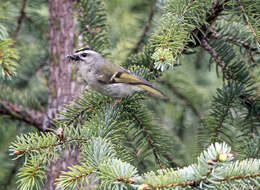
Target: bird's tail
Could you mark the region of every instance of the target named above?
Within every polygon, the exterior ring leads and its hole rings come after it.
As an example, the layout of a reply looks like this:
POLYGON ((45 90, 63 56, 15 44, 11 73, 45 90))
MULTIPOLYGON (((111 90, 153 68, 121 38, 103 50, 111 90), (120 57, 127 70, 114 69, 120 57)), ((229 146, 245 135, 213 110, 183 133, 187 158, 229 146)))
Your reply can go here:
POLYGON ((164 94, 164 93, 159 90, 155 88, 150 85, 142 84, 138 84, 137 86, 145 90, 152 95, 155 96, 165 99, 168 99, 168 96, 164 94))

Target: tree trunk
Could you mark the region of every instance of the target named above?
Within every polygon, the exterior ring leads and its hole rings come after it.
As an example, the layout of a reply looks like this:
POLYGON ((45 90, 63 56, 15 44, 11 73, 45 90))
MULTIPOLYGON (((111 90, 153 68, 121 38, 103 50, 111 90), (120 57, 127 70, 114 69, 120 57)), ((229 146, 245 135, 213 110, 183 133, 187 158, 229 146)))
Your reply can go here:
MULTIPOLYGON (((70 101, 81 91, 83 87, 77 84, 78 80, 75 76, 75 69, 72 68, 73 65, 68 63, 68 60, 66 60, 66 55, 73 53, 73 41, 75 25, 75 21, 73 17, 73 9, 72 11, 73 0, 49 0, 49 51, 50 55, 49 66, 49 85, 48 106, 46 115, 43 124, 44 129, 51 127, 51 122, 57 113, 60 108, 66 103, 70 101)), ((61 156, 60 160, 56 161, 55 160, 55 164, 51 164, 50 169, 46 174, 47 176, 44 189, 49 190, 56 189, 54 184, 55 178, 59 176, 60 171, 65 169, 68 166, 73 164, 77 159, 79 153, 73 153, 65 151, 61 156)))

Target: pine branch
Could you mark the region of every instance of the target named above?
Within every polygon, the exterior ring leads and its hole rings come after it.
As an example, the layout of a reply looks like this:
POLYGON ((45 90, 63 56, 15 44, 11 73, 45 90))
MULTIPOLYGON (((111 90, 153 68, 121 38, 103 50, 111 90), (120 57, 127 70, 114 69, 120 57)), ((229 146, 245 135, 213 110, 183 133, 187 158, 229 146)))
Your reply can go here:
POLYGON ((61 189, 71 189, 73 186, 73 189, 80 189, 84 184, 84 183, 88 184, 85 181, 88 181, 88 177, 92 174, 95 174, 99 171, 96 169, 90 168, 84 163, 81 165, 75 165, 71 167, 68 167, 69 171, 68 172, 62 171, 61 175, 56 180, 56 182, 57 186, 64 187, 61 189), (75 184, 74 186, 71 184, 75 184), (84 182, 83 180, 81 179, 84 179, 84 182))
POLYGON ((6 101, 0 101, 0 115, 8 115, 13 119, 25 122, 36 127, 39 131, 44 131, 44 128, 43 130, 42 125, 44 114, 43 112, 36 111, 32 109, 28 108, 23 108, 22 106, 18 105, 12 104, 6 101))
POLYGON ((156 49, 152 56, 153 59, 155 60, 154 67, 158 70, 164 71, 175 66, 179 59, 181 54, 186 53, 186 50, 192 48, 199 46, 201 43, 202 38, 206 35, 208 30, 208 26, 213 24, 220 15, 224 10, 225 4, 231 0, 211 0, 209 4, 207 1, 187 1, 187 4, 183 5, 183 1, 177 0, 179 1, 169 1, 169 3, 165 9, 165 13, 162 15, 161 26, 161 32, 155 33, 152 40, 156 45, 156 49), (197 11, 199 7, 206 10, 201 11, 197 11))
POLYGON ((226 75, 224 76, 228 79, 231 79, 232 78, 232 74, 231 72, 227 70, 226 65, 226 63, 222 60, 221 59, 218 55, 214 48, 207 42, 206 38, 202 38, 201 42, 201 46, 207 51, 208 51, 211 56, 212 56, 215 61, 221 68, 224 74, 227 74, 227 77, 226 75))
POLYGON ((20 14, 17 20, 16 28, 15 28, 12 39, 13 39, 14 42, 13 47, 16 42, 17 37, 20 29, 21 27, 21 25, 25 15, 25 9, 27 0, 23 0, 22 2, 22 6, 20 10, 20 14))
POLYGON ((57 135, 58 137, 55 142, 50 144, 41 146, 28 148, 24 149, 17 149, 12 153, 15 155, 20 155, 25 153, 28 152, 40 151, 44 149, 50 149, 61 145, 65 145, 64 144, 73 142, 78 141, 88 142, 91 139, 87 138, 71 138, 67 140, 68 139, 65 139, 61 140, 59 135, 57 135))
MULTIPOLYGON (((239 73, 234 73, 231 68, 227 68, 227 65, 217 53, 215 49, 207 42, 206 38, 203 38, 201 42, 201 46, 207 51, 209 52, 209 53, 215 61, 221 68, 223 72, 224 76, 227 80, 232 80, 236 81, 237 80, 241 83, 250 83, 250 79, 249 81, 248 76, 249 78, 248 73, 246 77, 244 74, 241 74, 241 76, 235 76, 240 73, 238 71, 235 71, 239 73)), ((239 96, 240 99, 243 103, 246 108, 251 112, 255 108, 251 105, 254 101, 251 97, 246 94, 243 94, 239 96)), ((260 116, 260 113, 256 111, 255 116, 258 117, 260 116)), ((246 72, 245 69, 247 68, 244 68, 240 67, 244 70, 241 70, 242 72, 246 72)), ((236 66, 237 65, 233 66, 236 67, 236 66)), ((231 65, 230 67, 232 67, 231 65)))
POLYGON ((67 104, 69 105, 64 106, 64 111, 60 113, 58 117, 55 119, 56 123, 61 123, 67 126, 68 126, 77 122, 78 122, 83 116, 85 121, 86 120, 88 116, 85 115, 91 115, 92 112, 97 112, 101 107, 103 105, 107 103, 111 103, 112 102, 111 98, 107 97, 95 92, 89 90, 85 90, 81 92, 79 96, 75 98, 73 102, 69 102, 71 103, 71 105, 67 104))
POLYGON ((219 182, 229 181, 241 179, 247 179, 251 178, 260 177, 260 173, 255 173, 257 174, 242 175, 235 176, 229 177, 223 178, 225 179, 221 179, 215 180, 219 182))
POLYGON ((219 136, 220 131, 221 133, 221 129, 223 126, 223 124, 226 117, 227 117, 230 110, 230 106, 231 102, 228 102, 225 109, 223 114, 221 116, 220 120, 217 122, 219 122, 216 128, 215 129, 215 138, 218 138, 219 136))
POLYGON ((13 72, 10 70, 9 70, 7 66, 9 66, 5 64, 5 56, 3 56, 3 53, 0 48, 0 58, 3 70, 11 76, 13 75, 13 72))
POLYGON ((163 168, 161 161, 160 161, 158 153, 156 147, 154 145, 150 135, 146 130, 145 127, 140 119, 134 114, 133 115, 134 118, 142 129, 145 135, 148 142, 148 143, 152 149, 153 153, 154 156, 157 163, 162 170, 163 168))
POLYGON ((169 189, 178 188, 182 189, 193 188, 208 189, 208 187, 218 189, 217 187, 224 184, 222 182, 229 182, 235 180, 250 180, 251 185, 255 185, 256 186, 259 184, 254 180, 260 175, 259 168, 260 160, 254 159, 248 159, 240 161, 232 161, 234 156, 230 151, 231 149, 224 143, 215 143, 213 146, 213 144, 198 157, 198 164, 193 164, 187 167, 180 169, 173 170, 173 169, 158 170, 157 172, 150 172, 144 175, 144 183, 138 187, 143 190, 148 189, 169 189))
POLYGON ((209 52, 212 57, 213 57, 217 64, 221 67, 224 72, 226 68, 225 62, 221 60, 221 59, 217 54, 217 53, 212 46, 211 47, 205 38, 202 38, 201 43, 202 47, 207 51, 209 52))
POLYGON ((222 35, 213 29, 215 28, 209 27, 209 29, 212 33, 213 34, 209 37, 220 38, 221 38, 225 40, 233 42, 242 46, 246 49, 252 51, 256 51, 254 52, 260 53, 260 51, 255 47, 251 46, 248 42, 238 39, 235 38, 231 36, 220 36, 222 35))
POLYGON ((197 109, 193 104, 191 100, 186 96, 180 92, 178 90, 175 86, 167 81, 158 81, 162 84, 165 85, 179 98, 184 101, 185 104, 189 107, 190 107, 190 108, 195 115, 201 120, 201 115, 199 111, 197 109))
POLYGON ((209 24, 205 24, 203 25, 199 28, 197 28, 192 31, 192 35, 196 36, 195 40, 196 39, 198 40, 194 46, 194 43, 188 43, 188 47, 196 47, 200 45, 200 43, 199 41, 203 39, 208 29, 208 26, 213 24, 216 20, 221 14, 224 10, 224 4, 225 4, 231 0, 225 0, 222 5, 220 2, 220 0, 216 0, 216 1, 211 10, 211 11, 206 14, 206 22, 209 24))
POLYGON ((246 23, 247 23, 250 28, 251 31, 255 37, 255 38, 258 42, 260 45, 260 40, 257 35, 250 21, 249 20, 248 15, 247 17, 246 11, 240 0, 238 0, 238 4, 242 11, 242 13, 246 23))
MULTIPOLYGON (((130 147, 133 148, 133 151, 136 159, 138 157, 140 150, 141 149, 139 149, 135 146, 134 145, 130 147)), ((139 163, 139 164, 142 168, 142 170, 146 170, 147 168, 147 166, 146 166, 144 161, 142 159, 139 163)), ((133 138, 131 138, 126 132, 124 135, 128 143, 129 142, 133 142, 134 141, 133 138)))
MULTIPOLYGON (((170 188, 174 188, 179 186, 184 188, 186 187, 195 188, 193 187, 198 187, 200 186, 200 182, 205 181, 203 180, 196 182, 194 181, 196 180, 188 180, 190 181, 178 182, 180 183, 175 183, 164 185, 152 186, 147 184, 143 184, 143 186, 142 190, 151 189, 161 189, 170 188)), ((216 181, 218 182, 222 182, 235 180, 244 179, 248 179, 253 178, 260 177, 260 173, 256 173, 258 174, 245 175, 241 175, 229 177, 227 177, 223 179, 217 179, 216 181)), ((206 175, 205 177, 207 177, 206 175)))
POLYGON ((132 50, 130 54, 134 54, 138 53, 139 49, 140 51, 141 46, 144 42, 145 40, 145 36, 146 38, 147 34, 149 31, 152 25, 152 21, 154 16, 155 9, 157 0, 152 0, 151 5, 151 7, 149 15, 148 21, 145 27, 144 28, 143 32, 139 40, 135 46, 132 50))
POLYGON ((15 72, 15 71, 19 57, 17 50, 15 48, 11 48, 13 45, 13 40, 9 39, 10 38, 0 39, 0 66, 2 66, 2 69, 0 68, 2 71, 4 77, 6 72, 9 76, 12 76, 15 72))

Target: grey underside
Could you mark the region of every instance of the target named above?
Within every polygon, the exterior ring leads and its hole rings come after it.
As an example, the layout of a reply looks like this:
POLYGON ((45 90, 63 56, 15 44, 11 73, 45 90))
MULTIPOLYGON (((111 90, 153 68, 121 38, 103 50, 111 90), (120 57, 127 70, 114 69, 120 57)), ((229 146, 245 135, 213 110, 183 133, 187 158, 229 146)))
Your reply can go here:
POLYGON ((118 97, 124 97, 133 93, 136 91, 138 91, 142 90, 142 89, 136 86, 131 85, 122 83, 119 83, 115 84, 107 84, 101 87, 103 88, 101 89, 94 87, 89 86, 91 87, 91 88, 104 94, 109 96, 118 97))

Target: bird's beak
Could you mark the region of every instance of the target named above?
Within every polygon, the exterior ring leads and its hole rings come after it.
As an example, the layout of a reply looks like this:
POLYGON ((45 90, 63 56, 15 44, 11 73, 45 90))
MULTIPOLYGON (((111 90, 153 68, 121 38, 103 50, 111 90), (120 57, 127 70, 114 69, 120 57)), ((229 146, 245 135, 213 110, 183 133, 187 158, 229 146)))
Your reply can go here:
POLYGON ((67 59, 74 61, 79 61, 80 59, 81 58, 77 55, 69 55, 68 54, 67 59))

